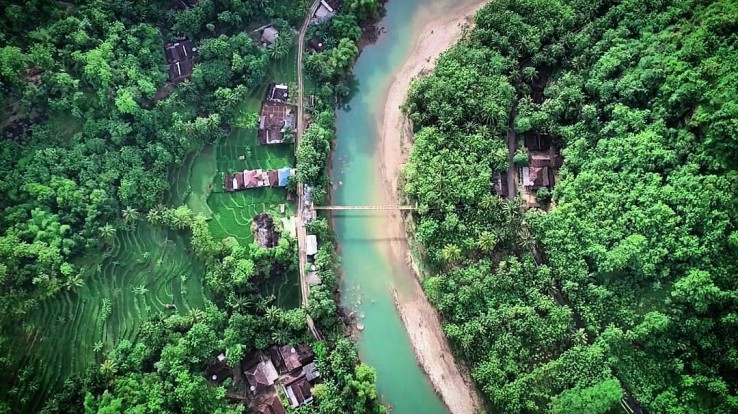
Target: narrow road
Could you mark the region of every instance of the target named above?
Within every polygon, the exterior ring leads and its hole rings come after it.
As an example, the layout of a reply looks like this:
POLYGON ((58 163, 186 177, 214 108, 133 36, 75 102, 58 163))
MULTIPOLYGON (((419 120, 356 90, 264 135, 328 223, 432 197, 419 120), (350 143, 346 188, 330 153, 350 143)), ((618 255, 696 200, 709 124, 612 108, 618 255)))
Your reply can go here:
MULTIPOLYGON (((320 0, 315 0, 311 6, 300 29, 298 37, 298 51, 297 74, 298 91, 297 108, 297 130, 295 135, 294 144, 295 156, 297 152, 299 142, 303 135, 305 130, 304 109, 303 57, 304 53, 305 37, 307 29, 312 18, 320 4, 320 0)), ((306 232, 304 214, 305 209, 302 185, 298 184, 297 189, 297 214, 296 221, 298 245, 299 268, 301 291, 301 303, 303 307, 307 307, 308 303, 309 287, 305 270, 306 266, 306 259, 305 248, 306 232)), ((307 314, 307 323, 310 330, 316 339, 321 339, 319 333, 315 327, 311 317, 307 314)))

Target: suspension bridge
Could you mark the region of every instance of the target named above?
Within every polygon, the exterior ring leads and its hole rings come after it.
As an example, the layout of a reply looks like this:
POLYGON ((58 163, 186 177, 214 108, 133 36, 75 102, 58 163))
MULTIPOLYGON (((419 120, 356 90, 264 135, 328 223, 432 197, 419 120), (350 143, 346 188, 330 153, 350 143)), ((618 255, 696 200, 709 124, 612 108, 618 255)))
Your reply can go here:
POLYGON ((335 205, 325 206, 314 206, 313 204, 312 209, 317 210, 332 210, 336 211, 359 210, 400 210, 411 211, 419 209, 417 206, 403 205, 364 205, 342 206, 335 205))

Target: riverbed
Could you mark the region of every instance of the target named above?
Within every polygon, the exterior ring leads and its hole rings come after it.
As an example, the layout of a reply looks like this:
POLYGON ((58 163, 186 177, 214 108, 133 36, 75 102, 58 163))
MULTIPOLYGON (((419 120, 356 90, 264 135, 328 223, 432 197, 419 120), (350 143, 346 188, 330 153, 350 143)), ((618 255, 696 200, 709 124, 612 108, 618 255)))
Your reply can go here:
MULTIPOLYGON (((398 214, 379 211, 343 211, 333 215, 343 266, 342 292, 344 305, 356 311, 360 322, 364 327, 359 340, 360 357, 377 370, 379 393, 396 414, 424 413, 432 414, 449 412, 444 401, 450 406, 453 413, 471 413, 479 407, 476 393, 454 361, 440 327, 438 316, 423 295, 419 285, 405 259, 406 242, 398 214), (434 391, 434 386, 443 395, 443 401, 434 391), (400 308, 409 326, 403 324, 400 308), (424 370, 434 379, 431 383, 424 370), (396 307, 395 296, 401 305, 396 307)), ((407 74, 405 69, 423 43, 436 41, 441 48, 449 47, 462 31, 457 30, 449 36, 447 32, 481 4, 479 0, 452 1, 414 0, 388 1, 386 16, 379 25, 385 31, 377 42, 364 49, 354 68, 357 90, 345 108, 337 113, 337 137, 333 160, 333 203, 337 205, 370 205, 395 203, 394 179, 388 179, 387 170, 397 173, 401 157, 387 157, 382 138, 386 106, 399 107, 405 92, 392 94, 393 86, 407 74), (438 28, 441 39, 428 36, 438 28), (387 159, 396 160, 394 165, 387 166, 387 159)), ((440 50, 433 50, 429 56, 436 56, 440 50)))

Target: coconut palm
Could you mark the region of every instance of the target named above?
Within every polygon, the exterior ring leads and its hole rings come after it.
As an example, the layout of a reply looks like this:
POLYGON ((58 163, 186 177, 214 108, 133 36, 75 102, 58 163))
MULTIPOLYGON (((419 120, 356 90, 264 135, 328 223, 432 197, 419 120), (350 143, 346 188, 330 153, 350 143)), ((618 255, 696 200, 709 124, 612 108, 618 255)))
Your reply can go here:
POLYGON ((267 308, 265 312, 265 317, 268 322, 272 323, 276 322, 279 318, 281 312, 280 309, 273 305, 267 308))
POLYGON ((188 318, 191 323, 193 324, 197 323, 201 321, 205 318, 205 314, 202 310, 198 309, 191 309, 188 314, 188 318))
POLYGON ((76 274, 69 277, 68 278, 65 283, 65 287, 69 290, 82 287, 85 283, 83 278, 82 278, 81 274, 76 274))
POLYGON ((100 373, 105 377, 109 378, 116 374, 118 370, 117 364, 113 361, 109 359, 106 359, 100 366, 100 373))
POLYGON ((583 345, 587 343, 588 339, 588 338, 587 334, 583 328, 579 328, 574 334, 573 339, 574 343, 578 345, 583 345))
POLYGON ((499 236, 494 232, 486 231, 479 235, 479 239, 477 241, 477 245, 482 251, 487 252, 491 252, 494 248, 499 240, 499 236))
POLYGON ((274 343, 280 344, 284 344, 290 341, 290 336, 288 332, 284 329, 276 329, 272 334, 272 339, 274 343))
POLYGON ((103 226, 99 227, 99 231, 102 238, 107 241, 111 241, 114 237, 116 233, 116 229, 111 224, 107 223, 103 226))
POLYGON ((444 260, 448 263, 455 263, 461 259, 461 249, 457 246, 453 244, 447 244, 442 250, 442 256, 444 260))
POLYGON ((148 212, 146 217, 147 221, 151 223, 152 224, 159 224, 161 221, 161 213, 158 209, 154 208, 148 212))
POLYGON ((121 211, 123 219, 126 223, 131 223, 135 221, 139 218, 139 214, 137 210, 129 206, 124 209, 121 211))
POLYGON ((93 348, 93 352, 100 352, 103 348, 103 342, 101 341, 99 341, 95 343, 93 348))

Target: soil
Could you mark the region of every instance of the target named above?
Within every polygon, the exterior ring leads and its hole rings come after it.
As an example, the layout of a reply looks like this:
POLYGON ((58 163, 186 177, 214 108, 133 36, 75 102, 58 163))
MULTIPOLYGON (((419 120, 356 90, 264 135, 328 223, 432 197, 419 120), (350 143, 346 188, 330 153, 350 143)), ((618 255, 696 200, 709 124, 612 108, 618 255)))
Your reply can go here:
MULTIPOLYGON (((392 245, 393 255, 412 269, 416 278, 409 288, 405 287, 402 292, 395 291, 395 301, 408 333, 419 364, 428 376, 433 386, 452 414, 469 414, 483 412, 483 401, 465 366, 454 359, 441 325, 441 318, 422 291, 419 271, 412 260, 402 217, 397 211, 390 216, 391 237, 395 240, 392 245)), ((396 73, 386 96, 384 116, 380 122, 381 140, 380 147, 383 179, 385 183, 385 203, 398 204, 398 181, 401 169, 406 161, 411 147, 412 127, 400 109, 412 80, 432 70, 439 55, 459 40, 475 12, 484 5, 485 1, 476 1, 456 8, 435 19, 427 21, 409 56, 400 70, 396 73)))

